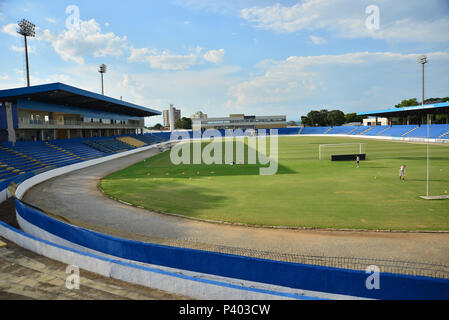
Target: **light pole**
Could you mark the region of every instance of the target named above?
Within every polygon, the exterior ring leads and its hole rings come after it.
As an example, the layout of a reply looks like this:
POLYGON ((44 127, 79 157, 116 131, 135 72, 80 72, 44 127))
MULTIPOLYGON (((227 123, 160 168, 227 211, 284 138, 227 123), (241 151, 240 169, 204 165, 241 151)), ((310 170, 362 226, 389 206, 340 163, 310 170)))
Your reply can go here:
MULTIPOLYGON (((431 114, 427 113, 427 177, 426 182, 427 180, 426 187, 426 197, 429 197, 429 179, 430 169, 429 148, 430 128, 430 115, 431 114)), ((424 65, 428 62, 427 57, 426 55, 422 55, 418 57, 418 63, 422 65, 422 106, 424 106, 424 65)))
POLYGON ((26 63, 27 83, 28 88, 30 85, 29 64, 28 58, 27 37, 34 37, 35 35, 35 25, 28 21, 29 20, 22 19, 18 24, 17 33, 18 33, 24 37, 25 47, 26 63))
POLYGON ((105 64, 101 64, 103 65, 100 65, 99 70, 100 75, 101 73, 101 83, 102 91, 102 95, 104 95, 104 89, 103 78, 103 74, 106 73, 107 66, 105 64))

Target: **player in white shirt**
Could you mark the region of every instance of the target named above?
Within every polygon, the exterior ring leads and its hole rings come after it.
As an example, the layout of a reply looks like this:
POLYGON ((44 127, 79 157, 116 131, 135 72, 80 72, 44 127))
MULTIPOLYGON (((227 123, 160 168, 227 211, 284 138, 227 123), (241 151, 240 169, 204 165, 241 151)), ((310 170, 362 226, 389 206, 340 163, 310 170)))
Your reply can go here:
POLYGON ((400 169, 399 170, 399 176, 401 181, 405 181, 406 171, 406 165, 401 165, 400 169))

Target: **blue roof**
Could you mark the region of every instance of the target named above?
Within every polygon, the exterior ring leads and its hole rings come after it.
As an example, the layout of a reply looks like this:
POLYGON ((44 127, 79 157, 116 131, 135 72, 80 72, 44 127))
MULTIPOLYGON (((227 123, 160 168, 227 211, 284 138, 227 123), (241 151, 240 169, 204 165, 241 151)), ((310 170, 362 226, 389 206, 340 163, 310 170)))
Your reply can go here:
POLYGON ((67 85, 59 82, 48 84, 17 88, 12 89, 0 90, 0 102, 15 102, 19 99, 27 99, 46 103, 72 106, 100 110, 107 110, 113 112, 143 117, 161 115, 160 111, 155 110, 113 98, 67 85))
POLYGON ((445 102, 443 103, 429 104, 425 105, 413 106, 409 107, 393 108, 387 109, 374 111, 362 112, 357 113, 357 115, 362 116, 370 116, 388 114, 398 113, 405 112, 416 111, 416 112, 429 110, 431 109, 448 108, 449 106, 449 102, 445 102))

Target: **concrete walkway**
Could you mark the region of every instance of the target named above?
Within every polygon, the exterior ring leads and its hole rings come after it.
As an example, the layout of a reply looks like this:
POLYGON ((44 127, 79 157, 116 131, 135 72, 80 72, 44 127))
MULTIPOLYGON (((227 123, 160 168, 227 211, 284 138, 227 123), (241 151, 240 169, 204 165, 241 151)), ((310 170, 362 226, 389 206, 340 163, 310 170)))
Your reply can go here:
POLYGON ((154 155, 157 150, 150 150, 124 158, 114 160, 52 179, 33 188, 24 196, 24 201, 69 220, 72 224, 130 239, 214 250, 226 245, 228 252, 230 247, 235 248, 235 253, 253 255, 254 251, 267 251, 274 253, 268 258, 276 258, 276 254, 336 257, 360 257, 372 259, 384 259, 407 260, 449 265, 449 233, 400 233, 378 232, 320 231, 252 228, 209 223, 197 221, 156 213, 126 205, 107 198, 96 188, 101 177, 154 155))
POLYGON ((0 239, 7 243, 7 247, 0 247, 0 300, 27 300, 31 299, 46 300, 125 300, 129 299, 146 300, 152 300, 187 299, 183 297, 165 292, 104 277, 84 270, 80 270, 80 288, 69 290, 66 286, 66 279, 70 274, 66 273, 66 265, 33 253, 1 238, 0 239))

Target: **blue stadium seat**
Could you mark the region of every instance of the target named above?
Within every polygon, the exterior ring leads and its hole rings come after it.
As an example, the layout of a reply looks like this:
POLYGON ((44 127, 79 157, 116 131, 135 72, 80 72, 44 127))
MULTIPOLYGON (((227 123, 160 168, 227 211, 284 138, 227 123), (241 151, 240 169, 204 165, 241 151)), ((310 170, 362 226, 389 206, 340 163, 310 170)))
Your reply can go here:
POLYGON ((86 160, 92 159, 104 156, 104 153, 99 151, 96 149, 92 148, 87 145, 83 143, 84 139, 80 138, 79 139, 59 140, 53 140, 48 143, 52 145, 74 154, 80 157, 81 159, 86 160))
POLYGON ((417 126, 419 125, 392 125, 391 128, 377 135, 382 136, 384 136, 401 137, 412 130, 419 127, 417 126))
POLYGON ((304 127, 302 131, 301 132, 302 136, 304 134, 324 134, 332 127, 304 127))
POLYGON ((376 126, 375 126, 370 130, 363 134, 364 135, 371 136, 375 136, 382 133, 387 131, 387 128, 389 131, 390 126, 386 125, 378 125, 376 126))
POLYGON ((130 150, 135 148, 125 143, 115 139, 111 139, 110 137, 102 137, 98 138, 92 138, 83 142, 85 144, 100 151, 101 152, 108 154, 120 152, 130 150))
POLYGON ((153 136, 146 135, 142 134, 143 135, 135 135, 131 136, 143 142, 148 144, 149 145, 156 144, 160 142, 160 140, 153 136))
POLYGON ((349 134, 357 128, 359 127, 357 126, 336 126, 338 127, 334 127, 327 133, 330 134, 349 134))
MULTIPOLYGON (((449 124, 432 124, 429 128, 429 138, 434 139, 442 138, 449 139, 449 124), (447 134, 444 136, 442 135, 447 134)), ((427 125, 423 124, 425 125, 422 125, 417 129, 413 131, 406 135, 404 136, 406 137, 410 137, 427 138, 427 125)))
POLYGON ((357 128, 350 133, 352 135, 359 135, 371 128, 371 126, 358 126, 358 128, 357 128))

